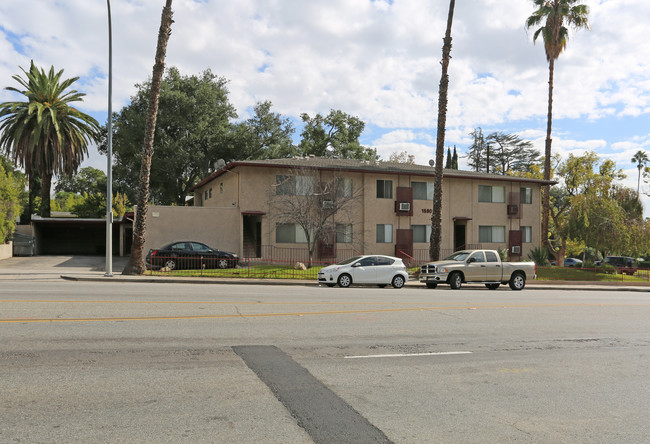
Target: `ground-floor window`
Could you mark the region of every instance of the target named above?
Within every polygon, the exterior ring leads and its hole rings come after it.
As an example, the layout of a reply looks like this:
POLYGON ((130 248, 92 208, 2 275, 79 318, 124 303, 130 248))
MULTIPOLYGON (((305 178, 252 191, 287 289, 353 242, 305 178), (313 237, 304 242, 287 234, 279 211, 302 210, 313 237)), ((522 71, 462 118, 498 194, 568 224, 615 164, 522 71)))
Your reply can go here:
POLYGON ((306 243, 307 239, 305 233, 303 229, 300 225, 291 223, 276 223, 276 243, 306 243))
POLYGON ((392 237, 393 224, 377 224, 376 239, 376 243, 392 243, 393 241, 392 237))
POLYGON ((505 226, 479 226, 479 242, 484 243, 496 243, 505 242, 505 226))
POLYGON ((353 235, 352 229, 353 225, 351 224, 336 224, 336 243, 352 243, 352 239, 353 235))
POLYGON ((426 243, 430 242, 431 233, 431 229, 432 229, 431 225, 410 225, 413 232, 413 243, 426 243))
POLYGON ((531 243, 532 241, 532 227, 528 226, 523 226, 521 227, 522 235, 522 242, 525 243, 531 243))

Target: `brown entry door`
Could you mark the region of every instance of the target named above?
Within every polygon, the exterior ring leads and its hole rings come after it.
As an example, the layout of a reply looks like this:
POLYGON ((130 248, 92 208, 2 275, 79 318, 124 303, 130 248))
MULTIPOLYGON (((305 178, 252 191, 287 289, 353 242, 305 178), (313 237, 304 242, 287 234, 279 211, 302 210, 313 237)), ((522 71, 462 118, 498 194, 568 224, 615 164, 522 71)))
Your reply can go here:
POLYGON ((401 258, 406 262, 411 262, 413 255, 413 233, 412 229, 396 229, 396 235, 395 256, 401 258))

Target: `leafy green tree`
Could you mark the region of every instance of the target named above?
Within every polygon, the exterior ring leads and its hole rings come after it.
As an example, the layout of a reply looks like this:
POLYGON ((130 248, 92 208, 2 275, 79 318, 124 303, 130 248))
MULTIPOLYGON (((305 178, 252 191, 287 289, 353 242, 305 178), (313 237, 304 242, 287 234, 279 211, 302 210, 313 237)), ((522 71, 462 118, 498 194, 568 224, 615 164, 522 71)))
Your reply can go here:
POLYGON ((483 171, 487 171, 489 158, 488 144, 481 128, 476 128, 469 134, 472 138, 472 143, 468 149, 467 159, 468 157, 468 164, 472 169, 474 171, 478 172, 483 171))
POLYGON ((448 147, 447 152, 447 156, 445 165, 445 169, 452 169, 453 162, 452 159, 451 149, 452 148, 448 147))
POLYGON ((60 177, 55 187, 55 191, 59 192, 63 191, 80 194, 85 193, 106 193, 107 185, 107 179, 106 174, 104 171, 91 167, 83 167, 77 174, 60 177))
MULTIPOLYGON (((176 67, 170 67, 161 82, 154 143, 156 149, 151 159, 149 200, 165 205, 184 205, 190 187, 213 171, 214 164, 218 159, 231 160, 238 157, 238 149, 231 137, 231 126, 229 120, 236 117, 235 109, 228 99, 227 80, 207 70, 198 75, 182 76, 176 67)), ((144 136, 151 81, 138 86, 138 91, 129 104, 113 117, 113 127, 114 179, 115 189, 127 195, 131 201, 137 200, 134 184, 138 183, 141 165, 141 146, 144 136)), ((251 136, 248 147, 252 152, 255 141, 251 136)), ((101 152, 106 152, 106 144, 100 147, 101 152)))
POLYGON ((327 116, 317 114, 311 118, 306 112, 300 116, 305 125, 301 135, 302 139, 299 147, 302 155, 314 155, 318 157, 335 157, 368 160, 379 160, 375 149, 365 147, 360 144, 359 139, 365 127, 365 123, 357 117, 349 115, 340 110, 331 110, 327 116))
POLYGON ((457 170, 459 169, 458 164, 458 158, 457 149, 455 145, 454 146, 452 161, 452 169, 457 170))
POLYGON ((15 228, 15 221, 20 214, 22 209, 21 202, 21 195, 23 194, 25 186, 24 180, 22 177, 15 175, 10 171, 6 170, 0 162, 0 244, 4 244, 13 233, 15 228))
MULTIPOLYGON (((16 75, 12 77, 25 89, 10 87, 5 88, 25 96, 26 101, 7 102, 0 104, 0 148, 5 150, 16 164, 24 168, 28 176, 31 188, 37 175, 42 179, 41 190, 41 216, 46 217, 50 216, 50 189, 53 175, 71 174, 76 170, 87 154, 88 143, 99 140, 99 125, 95 119, 73 107, 72 103, 80 101, 85 94, 68 89, 79 77, 62 80, 63 69, 56 74, 52 66, 47 74, 43 69, 38 69, 32 61, 29 71, 22 70, 26 78, 16 75)), ((28 215, 32 213, 32 207, 30 202, 28 215)))
POLYGON ((236 152, 232 153, 231 158, 236 160, 267 159, 290 157, 298 153, 297 148, 293 144, 292 136, 295 130, 290 120, 277 113, 271 111, 272 102, 267 101, 257 103, 254 109, 254 115, 246 121, 236 125, 232 134, 233 143, 237 148, 236 152))
POLYGON ((493 146, 494 148, 491 155, 490 172, 505 175, 511 174, 513 172, 522 172, 531 171, 532 166, 540 163, 540 153, 533 148, 532 142, 522 139, 516 134, 512 134, 501 132, 493 132, 488 135, 486 139, 488 147, 493 146))
MULTIPOLYGON (((567 25, 579 29, 584 28, 589 29, 588 18, 589 8, 578 0, 532 0, 537 9, 533 13, 526 21, 526 29, 537 28, 533 35, 533 39, 535 43, 541 34, 544 44, 546 57, 549 67, 547 125, 547 132, 545 144, 544 179, 551 180, 551 164, 552 152, 551 148, 553 88, 554 84, 554 66, 561 53, 566 47, 568 39, 568 30, 567 25)), ((550 208, 550 200, 549 187, 544 185, 542 195, 542 245, 547 245, 550 208)))

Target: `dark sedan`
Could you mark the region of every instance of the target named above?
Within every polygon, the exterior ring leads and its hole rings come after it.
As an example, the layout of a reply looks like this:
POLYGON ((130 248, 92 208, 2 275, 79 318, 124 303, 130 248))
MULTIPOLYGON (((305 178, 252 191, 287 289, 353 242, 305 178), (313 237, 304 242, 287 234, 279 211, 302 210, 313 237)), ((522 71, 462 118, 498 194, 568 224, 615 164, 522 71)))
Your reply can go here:
POLYGON ((146 259, 147 268, 156 269, 165 268, 170 270, 179 269, 196 269, 233 268, 237 266, 239 259, 238 255, 233 253, 217 250, 197 241, 182 241, 169 244, 159 249, 153 249, 148 252, 146 259))

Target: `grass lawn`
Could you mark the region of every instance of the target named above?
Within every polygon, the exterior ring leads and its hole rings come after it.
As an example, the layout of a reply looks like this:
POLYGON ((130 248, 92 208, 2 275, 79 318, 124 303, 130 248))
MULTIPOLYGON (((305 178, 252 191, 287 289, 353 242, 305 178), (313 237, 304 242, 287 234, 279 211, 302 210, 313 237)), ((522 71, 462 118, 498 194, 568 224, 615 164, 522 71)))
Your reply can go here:
POLYGON ((579 281, 609 281, 620 282, 622 281, 630 283, 641 282, 650 282, 650 275, 647 270, 639 270, 633 276, 618 273, 610 274, 595 271, 599 269, 585 269, 569 267, 537 267, 537 280, 556 280, 579 281))

